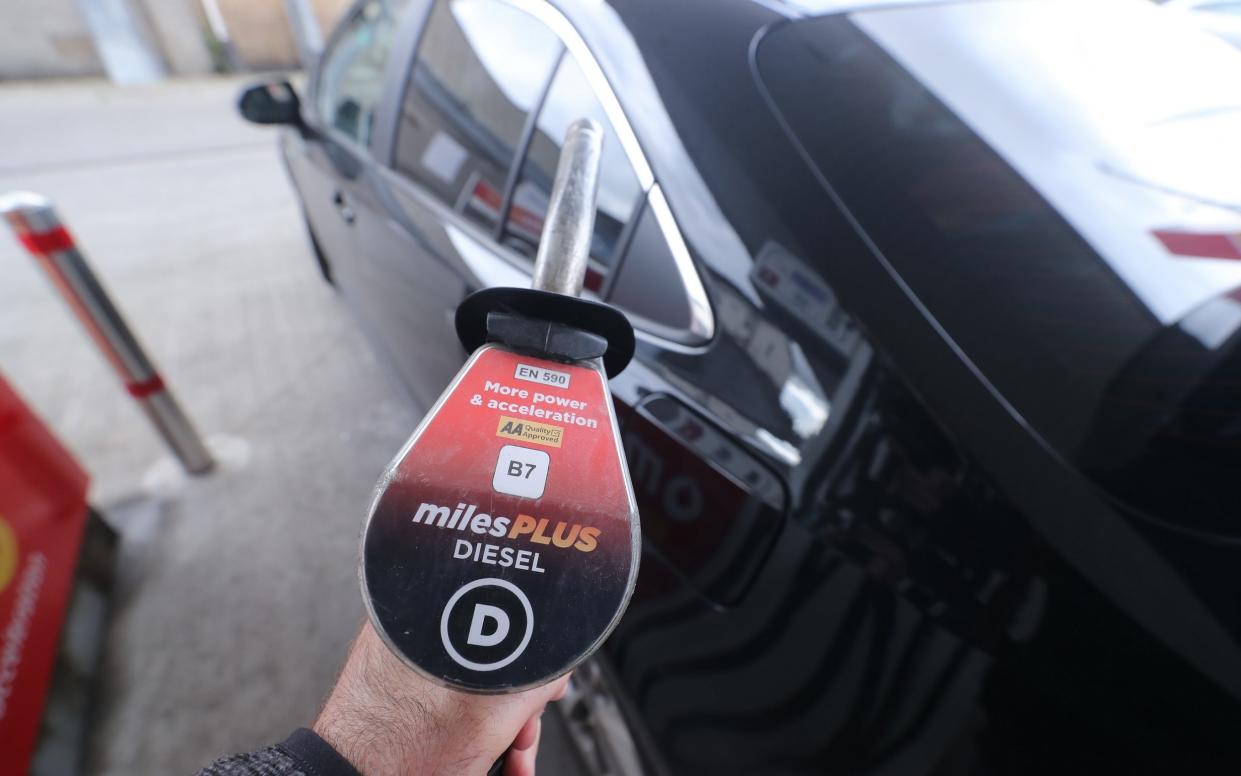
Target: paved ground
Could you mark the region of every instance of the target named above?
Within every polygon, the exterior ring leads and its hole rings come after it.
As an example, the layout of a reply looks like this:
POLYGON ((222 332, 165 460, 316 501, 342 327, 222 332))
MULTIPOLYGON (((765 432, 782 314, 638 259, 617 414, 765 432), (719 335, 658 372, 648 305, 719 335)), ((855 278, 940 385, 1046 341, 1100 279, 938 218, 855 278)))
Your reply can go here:
MULTIPOLYGON (((234 81, 210 80, 118 89, 92 82, 0 85, 0 189, 28 189, 51 196, 182 401, 224 461, 218 472, 198 480, 181 479, 157 438, 30 260, 6 234, 0 234, 0 369, 93 473, 92 500, 115 516, 124 535, 122 581, 107 648, 106 688, 92 749, 91 773, 188 773, 218 754, 271 742, 312 716, 363 613, 355 578, 357 532, 375 478, 416 422, 418 411, 374 356, 345 308, 318 276, 270 134, 233 118, 234 81)), ((564 751, 551 746, 542 773, 568 773, 564 751)))

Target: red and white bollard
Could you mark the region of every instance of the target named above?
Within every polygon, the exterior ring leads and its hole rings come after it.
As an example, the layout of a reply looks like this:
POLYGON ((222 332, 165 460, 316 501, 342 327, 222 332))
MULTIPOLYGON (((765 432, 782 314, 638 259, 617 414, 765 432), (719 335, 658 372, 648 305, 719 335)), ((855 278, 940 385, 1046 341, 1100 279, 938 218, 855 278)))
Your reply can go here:
POLYGON ((57 214, 51 201, 40 195, 27 192, 14 192, 0 196, 0 214, 14 231, 17 238, 38 261, 120 377, 128 392, 135 398, 189 474, 202 474, 213 468, 213 460, 197 432, 100 283, 57 214))

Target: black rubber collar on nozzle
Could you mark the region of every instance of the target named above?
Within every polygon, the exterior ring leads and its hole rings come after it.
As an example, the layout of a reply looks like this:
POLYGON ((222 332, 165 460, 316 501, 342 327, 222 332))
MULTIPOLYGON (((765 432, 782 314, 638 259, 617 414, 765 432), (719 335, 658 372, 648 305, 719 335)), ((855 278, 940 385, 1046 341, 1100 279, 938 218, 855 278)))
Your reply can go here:
MULTIPOLYGON (((624 314, 609 305, 556 293, 530 289, 499 287, 480 290, 466 297, 457 308, 455 322, 458 337, 467 351, 471 353, 487 341, 497 341, 488 332, 488 316, 492 313, 502 313, 565 326, 594 334, 606 340, 606 349, 602 354, 603 366, 609 378, 616 376, 627 366, 633 355, 635 346, 633 328, 624 314)), ((505 343, 519 346, 525 343, 505 343)))

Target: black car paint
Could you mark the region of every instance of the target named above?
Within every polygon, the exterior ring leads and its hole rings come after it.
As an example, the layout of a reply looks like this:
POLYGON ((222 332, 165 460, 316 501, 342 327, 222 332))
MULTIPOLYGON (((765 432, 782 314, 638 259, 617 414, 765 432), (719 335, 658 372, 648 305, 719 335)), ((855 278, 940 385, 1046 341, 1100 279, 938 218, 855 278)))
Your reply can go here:
MULTIPOLYGON (((873 773, 1216 772, 1241 759, 1241 665, 1236 650, 1233 553, 1164 531, 1129 516, 1051 453, 964 358, 856 226, 786 130, 752 68, 752 47, 782 16, 750 1, 616 2, 562 7, 601 64, 628 115, 707 285, 717 319, 716 336, 700 348, 642 340, 633 366, 612 382, 647 538, 643 568, 631 610, 606 647, 654 769, 682 773, 873 773), (772 242, 799 256, 841 302, 831 327, 813 327, 770 298, 749 265, 772 242), (802 439, 793 430, 761 348, 789 351, 795 344, 818 379, 831 414, 818 433, 802 439)), ((333 138, 307 103, 311 138, 284 132, 282 147, 314 233, 344 293, 422 407, 428 406, 464 359, 450 328, 454 305, 478 284, 442 226, 455 216, 366 153, 333 138)), ((489 237, 466 223, 455 225, 485 246, 489 237)), ((410 63, 396 62, 388 75, 400 79, 410 63)), ((416 17, 400 33, 416 35, 416 17)))

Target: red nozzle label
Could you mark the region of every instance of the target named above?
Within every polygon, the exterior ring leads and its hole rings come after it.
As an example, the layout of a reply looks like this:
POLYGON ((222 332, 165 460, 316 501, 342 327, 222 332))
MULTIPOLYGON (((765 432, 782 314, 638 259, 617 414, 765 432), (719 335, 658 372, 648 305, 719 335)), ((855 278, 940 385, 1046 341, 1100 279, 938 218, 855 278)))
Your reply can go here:
POLYGON ((443 683, 473 691, 502 692, 538 685, 558 677, 596 649, 618 620, 636 579, 640 529, 605 378, 598 368, 544 361, 486 345, 471 358, 391 466, 376 497, 363 538, 362 579, 372 620, 391 648, 421 672, 443 683))

